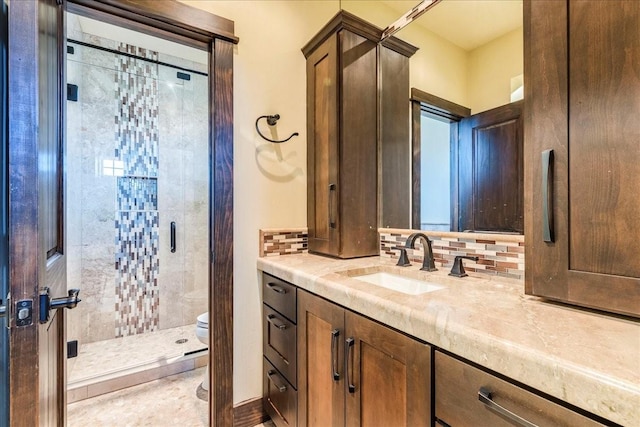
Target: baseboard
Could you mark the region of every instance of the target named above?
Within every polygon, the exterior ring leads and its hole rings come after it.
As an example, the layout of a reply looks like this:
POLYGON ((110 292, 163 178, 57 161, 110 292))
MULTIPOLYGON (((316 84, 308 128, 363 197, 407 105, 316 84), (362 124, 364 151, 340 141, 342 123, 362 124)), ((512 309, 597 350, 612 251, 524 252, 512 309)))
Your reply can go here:
POLYGON ((251 399, 240 403, 233 408, 234 417, 234 427, 252 427, 269 420, 269 417, 263 409, 262 398, 251 399))

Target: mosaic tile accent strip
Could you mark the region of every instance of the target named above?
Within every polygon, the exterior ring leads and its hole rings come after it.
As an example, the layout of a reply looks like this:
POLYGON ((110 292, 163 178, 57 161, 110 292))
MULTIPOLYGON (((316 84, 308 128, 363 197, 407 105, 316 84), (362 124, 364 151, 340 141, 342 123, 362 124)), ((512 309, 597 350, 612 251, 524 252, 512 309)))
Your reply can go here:
MULTIPOLYGON (((511 235, 462 233, 450 232, 425 232, 432 242, 432 246, 436 267, 445 269, 452 267, 455 256, 466 255, 479 257, 479 261, 464 260, 465 270, 474 272, 524 280, 525 247, 524 236, 511 235)), ((408 236, 417 230, 379 229, 380 241, 380 256, 398 259, 399 251, 393 249, 397 246, 404 246, 408 236)), ((416 244, 417 249, 413 251, 407 251, 410 259, 418 263, 422 263, 422 244, 416 244)))
POLYGON ((308 230, 306 229, 261 229, 259 238, 260 244, 260 257, 277 256, 282 255, 308 253, 308 230))
MULTIPOLYGON (((158 84, 158 65, 151 63, 117 54, 115 85, 117 104, 115 117, 116 131, 116 145, 115 156, 124 162, 124 175, 129 176, 158 177, 158 113, 159 109, 158 84)), ((125 44, 120 44, 118 50, 157 59, 157 53, 125 44)))
POLYGON ((157 178, 118 177, 117 182, 118 187, 117 192, 117 209, 123 211, 133 211, 158 210, 158 199, 157 178))
POLYGON ((158 284, 159 262, 159 216, 157 211, 145 212, 140 211, 136 212, 121 211, 117 213, 116 224, 117 233, 116 240, 116 257, 115 268, 118 273, 116 288, 116 337, 120 337, 158 330, 159 326, 159 291, 158 284))
MULTIPOLYGON (((117 54, 115 85, 116 103, 115 120, 116 136, 115 156, 124 166, 123 176, 118 178, 116 200, 115 240, 116 250, 115 269, 117 273, 116 286, 116 338, 159 330, 159 223, 157 178, 158 174, 158 120, 159 104, 157 64, 117 54)), ((157 60, 157 52, 120 43, 117 50, 157 60)))

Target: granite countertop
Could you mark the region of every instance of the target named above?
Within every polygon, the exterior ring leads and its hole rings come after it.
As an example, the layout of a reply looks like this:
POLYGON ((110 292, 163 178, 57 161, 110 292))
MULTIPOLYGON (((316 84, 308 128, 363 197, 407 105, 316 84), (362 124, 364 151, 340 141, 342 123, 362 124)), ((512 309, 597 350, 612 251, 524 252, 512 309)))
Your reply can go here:
POLYGON ((549 302, 524 294, 524 285, 520 281, 472 273, 461 279, 448 276, 448 269, 430 273, 419 271, 420 264, 404 268, 395 266, 395 262, 387 258, 373 257, 343 260, 308 254, 258 258, 258 269, 278 277, 354 311, 532 387, 609 420, 627 426, 640 426, 640 322, 549 302), (416 296, 385 289, 350 277, 358 270, 363 272, 384 270, 445 285, 444 289, 416 296))

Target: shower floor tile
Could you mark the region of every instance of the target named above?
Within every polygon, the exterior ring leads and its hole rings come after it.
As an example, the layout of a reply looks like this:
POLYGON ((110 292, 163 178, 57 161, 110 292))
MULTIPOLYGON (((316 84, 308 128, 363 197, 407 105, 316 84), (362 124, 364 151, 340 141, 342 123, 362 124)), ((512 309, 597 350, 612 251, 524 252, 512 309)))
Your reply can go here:
POLYGON ((199 341, 195 333, 196 326, 193 324, 159 331, 84 344, 80 345, 78 356, 68 374, 68 383, 70 387, 75 383, 114 376, 120 372, 140 368, 152 364, 163 364, 178 360, 186 354, 206 349, 206 346, 199 341), (187 339, 182 344, 177 342, 187 339))

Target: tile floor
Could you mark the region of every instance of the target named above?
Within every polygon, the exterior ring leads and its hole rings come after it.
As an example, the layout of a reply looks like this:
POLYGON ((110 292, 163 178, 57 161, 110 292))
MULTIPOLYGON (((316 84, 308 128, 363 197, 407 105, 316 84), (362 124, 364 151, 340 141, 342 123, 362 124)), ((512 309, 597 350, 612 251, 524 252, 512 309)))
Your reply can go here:
MULTIPOLYGON (((141 427, 145 426, 162 427, 195 427, 208 426, 208 403, 196 398, 196 390, 205 372, 205 367, 171 376, 68 405, 68 427, 141 427)), ((271 422, 258 425, 265 427, 274 427, 271 422)))
POLYGON ((68 374, 68 385, 93 379, 98 380, 105 377, 110 377, 119 372, 159 361, 165 361, 180 357, 187 353, 207 348, 198 339, 195 333, 196 327, 194 324, 159 331, 85 344, 81 344, 79 354, 68 374), (175 342, 184 339, 188 340, 181 344, 175 342))

